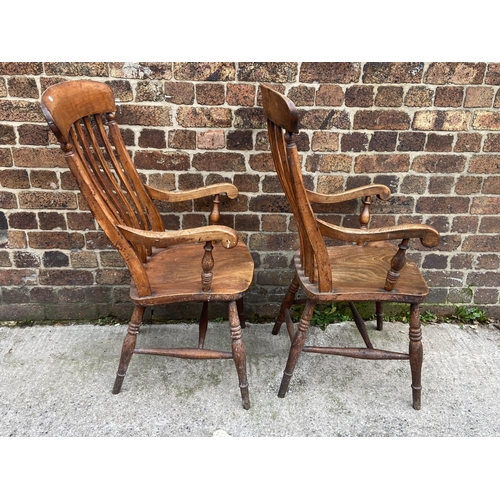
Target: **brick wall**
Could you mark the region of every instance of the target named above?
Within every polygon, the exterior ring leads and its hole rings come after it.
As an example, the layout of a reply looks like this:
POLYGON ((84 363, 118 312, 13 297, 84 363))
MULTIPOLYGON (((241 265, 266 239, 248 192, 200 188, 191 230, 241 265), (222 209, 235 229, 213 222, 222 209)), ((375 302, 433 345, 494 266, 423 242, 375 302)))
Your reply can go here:
MULTIPOLYGON (((447 314, 460 304, 475 304, 499 318, 500 244, 500 63, 287 63, 0 63, 0 320, 92 318, 113 314, 121 317, 129 315, 127 270, 91 217, 39 108, 40 94, 50 85, 68 79, 89 78, 110 83, 120 104, 117 117, 133 160, 151 185, 168 189, 186 189, 224 180, 235 182, 241 193, 236 201, 223 200, 223 223, 235 227, 250 247, 256 263, 255 282, 246 300, 249 313, 272 317, 291 276, 290 260, 297 243, 295 228, 271 163, 257 83, 269 82, 292 99, 300 110, 301 131, 298 140, 307 187, 323 192, 332 192, 372 182, 387 184, 394 194, 389 202, 374 202, 372 227, 395 223, 416 222, 430 223, 443 234, 438 248, 428 251, 415 242, 410 257, 420 264, 431 287, 427 309, 447 314)), ((162 208, 168 228, 187 227, 206 223, 205 204, 197 202, 162 208)), ((348 202, 323 216, 339 224, 357 225, 356 204, 348 202)), ((172 317, 187 311, 159 312, 172 317)))

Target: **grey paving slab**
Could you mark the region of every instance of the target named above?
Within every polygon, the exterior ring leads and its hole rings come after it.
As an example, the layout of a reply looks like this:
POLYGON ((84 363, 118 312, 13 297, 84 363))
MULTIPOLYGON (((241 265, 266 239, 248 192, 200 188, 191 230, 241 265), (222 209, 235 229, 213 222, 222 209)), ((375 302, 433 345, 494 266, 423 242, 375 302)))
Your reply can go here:
MULTIPOLYGON (((477 437, 500 436, 500 331, 491 325, 477 328, 452 324, 427 325, 423 327, 424 352, 422 409, 416 412, 411 406, 410 371, 408 361, 369 361, 302 353, 286 398, 281 399, 276 396, 287 356, 289 341, 284 331, 277 337, 270 335, 271 324, 249 324, 244 331, 252 408, 246 412, 241 406, 236 374, 232 360, 200 361, 138 355, 133 356, 121 393, 117 396, 111 393, 126 326, 67 325, 26 327, 0 327, 0 436, 195 436, 199 437, 320 436, 477 437)), ((141 346, 174 345, 187 339, 194 344, 197 336, 196 324, 143 325, 139 339, 141 346)), ((373 343, 378 347, 405 350, 407 343, 407 324, 386 322, 384 332, 379 332, 369 323, 373 343)), ((359 342, 354 323, 348 322, 329 326, 325 332, 312 327, 309 343, 359 342)), ((230 348, 228 323, 210 323, 207 338, 208 346, 230 348)))

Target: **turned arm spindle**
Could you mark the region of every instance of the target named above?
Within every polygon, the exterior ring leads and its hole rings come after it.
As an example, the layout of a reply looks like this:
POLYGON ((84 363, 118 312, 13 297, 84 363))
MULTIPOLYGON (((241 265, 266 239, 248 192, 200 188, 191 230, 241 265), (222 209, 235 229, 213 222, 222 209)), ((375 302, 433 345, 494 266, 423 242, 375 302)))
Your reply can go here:
POLYGON ((391 269, 388 271, 384 288, 387 291, 392 291, 394 288, 400 275, 400 270, 404 267, 406 259, 405 255, 408 248, 409 239, 404 239, 400 245, 397 252, 394 256, 391 261, 391 269))

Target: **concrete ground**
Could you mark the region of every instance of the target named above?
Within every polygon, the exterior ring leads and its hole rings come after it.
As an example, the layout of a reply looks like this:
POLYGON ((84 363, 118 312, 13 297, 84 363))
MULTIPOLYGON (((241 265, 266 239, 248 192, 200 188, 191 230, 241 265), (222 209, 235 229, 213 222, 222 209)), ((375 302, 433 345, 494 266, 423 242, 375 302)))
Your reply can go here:
MULTIPOLYGON (((252 407, 247 412, 242 408, 233 360, 200 361, 140 355, 133 357, 120 395, 111 394, 122 342, 126 332, 126 325, 76 325, 0 327, 0 436, 195 436, 200 437, 289 436, 470 437, 500 436, 500 330, 493 325, 475 327, 452 324, 423 325, 424 359, 422 378, 422 409, 416 412, 411 406, 410 370, 408 361, 370 361, 305 353, 301 355, 286 398, 281 399, 276 396, 287 357, 289 341, 284 329, 277 337, 270 335, 272 324, 248 324, 243 334, 247 350, 248 374, 252 407)), ((192 324, 144 325, 141 329, 138 342, 141 346, 172 345, 187 339, 189 345, 196 345, 197 326, 192 324)), ((386 323, 383 333, 368 324, 375 347, 405 350, 408 342, 408 324, 386 323)), ((329 325, 325 332, 312 327, 308 343, 349 342, 360 345, 354 322, 329 325)), ((210 323, 206 346, 230 350, 229 323, 210 323)))

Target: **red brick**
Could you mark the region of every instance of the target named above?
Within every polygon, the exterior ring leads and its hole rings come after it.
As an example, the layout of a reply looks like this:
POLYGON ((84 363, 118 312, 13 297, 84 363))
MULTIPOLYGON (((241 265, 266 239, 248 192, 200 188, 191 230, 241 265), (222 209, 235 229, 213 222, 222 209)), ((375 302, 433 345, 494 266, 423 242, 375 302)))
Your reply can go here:
POLYGON ((468 213, 470 200, 468 197, 456 197, 452 196, 436 197, 421 196, 417 201, 416 210, 418 213, 429 214, 451 214, 468 213))
POLYGON ((400 132, 398 136, 399 143, 397 149, 399 151, 423 151, 426 139, 426 134, 419 132, 400 132))
POLYGON ((500 64, 498 63, 493 63, 488 65, 488 69, 486 75, 485 83, 489 85, 500 85, 500 64))
POLYGON ((483 196, 484 197, 479 197, 473 198, 473 200, 470 213, 472 214, 485 215, 500 214, 500 196, 495 197, 491 196, 487 197, 483 196))
POLYGON ((361 67, 359 63, 337 62, 308 62, 301 64, 300 71, 299 81, 305 83, 312 83, 316 82, 325 83, 333 83, 346 84, 356 82, 358 83, 361 72, 361 67))
POLYGON ((25 189, 30 187, 29 181, 28 174, 26 170, 22 169, 10 168, 12 169, 0 170, 0 185, 5 188, 16 189, 25 189))
POLYGON ((181 129, 177 130, 172 130, 168 132, 168 144, 169 148, 178 149, 196 149, 196 132, 192 130, 186 130, 181 129))
POLYGON ((396 147, 397 139, 397 132, 391 132, 375 131, 370 140, 369 146, 369 150, 372 151, 384 152, 387 151, 395 151, 396 147))
POLYGON ((481 191, 481 186, 483 181, 482 177, 477 177, 468 175, 470 176, 462 176, 457 180, 455 188, 455 192, 458 194, 463 195, 478 193, 481 191))
POLYGON ((429 184, 428 188, 429 194, 450 194, 451 190, 454 183, 454 178, 445 176, 434 176, 429 179, 429 184))
POLYGON ((83 235, 76 233, 72 233, 57 231, 53 231, 49 233, 42 231, 40 232, 30 232, 28 237, 30 246, 33 248, 42 249, 67 249, 67 250, 79 248, 83 248, 84 242, 83 235))
POLYGON ((313 133, 312 144, 311 149, 314 151, 338 151, 339 145, 339 134, 331 132, 317 131, 313 133))
POLYGON ((482 84, 486 68, 486 64, 482 63, 449 63, 439 62, 439 63, 431 63, 424 77, 424 82, 434 84, 461 84, 465 85, 470 84, 482 84))
POLYGON ((47 62, 44 65, 45 73, 49 75, 52 74, 60 76, 88 76, 97 77, 108 76, 108 67, 107 63, 101 62, 57 62, 53 63, 47 62))
POLYGON ((50 131, 48 126, 42 125, 27 124, 23 124, 18 127, 19 139, 19 144, 26 145, 43 146, 48 146, 51 142, 49 137, 50 131))
POLYGON ((393 62, 389 63, 366 63, 363 69, 363 83, 420 83, 423 75, 424 63, 400 63, 393 62))
POLYGON ((168 80, 172 78, 172 62, 137 62, 133 63, 127 62, 116 62, 109 64, 110 72, 110 76, 117 78, 144 79, 163 79, 168 80))
POLYGON ((39 62, 0 62, 0 75, 38 75, 43 73, 43 63, 39 62))
POLYGON ((36 81, 34 78, 23 76, 15 76, 8 79, 8 89, 10 98, 11 97, 33 99, 38 99, 40 97, 36 81))
POLYGON ((496 176, 495 177, 491 176, 484 180, 482 191, 483 194, 500 194, 500 177, 496 176))
POLYGON ((165 101, 165 96, 163 82, 145 81, 143 82, 138 82, 136 85, 136 96, 135 98, 136 102, 161 102, 165 101))
POLYGON ((462 106, 463 102, 464 94, 464 88, 455 86, 446 86, 442 87, 437 87, 435 92, 435 96, 434 105, 437 107, 458 107, 462 106))
POLYGON ((57 173, 52 170, 31 170, 30 173, 30 180, 32 188, 47 189, 51 189, 56 190, 59 186, 59 181, 57 175, 57 173))
POLYGON ((375 105, 383 107, 398 107, 402 105, 403 101, 403 87, 399 86, 381 86, 377 88, 377 93, 375 99, 375 105))
POLYGON ((12 145, 16 144, 16 136, 15 131, 13 126, 0 124, 0 145, 12 145))
POLYGON ((368 142, 368 136, 364 133, 355 133, 348 134, 343 134, 341 140, 341 152, 361 152, 367 150, 368 142))
MULTIPOLYGON (((481 223, 479 228, 479 232, 484 233, 498 233, 498 229, 500 226, 500 217, 496 216, 483 216, 481 219, 481 223)), ((497 249, 494 251, 498 251, 498 247, 497 249)))
POLYGON ((348 113, 344 111, 331 110, 318 108, 320 109, 304 110, 299 111, 299 118, 300 128, 304 129, 321 130, 326 130, 334 128, 343 129, 350 129, 350 118, 348 113))
POLYGON ((500 155, 479 155, 471 158, 469 168, 469 172, 472 173, 496 174, 500 173, 500 155))
POLYGON ((288 91, 287 97, 293 101, 296 106, 313 106, 315 101, 315 88, 302 85, 297 87, 293 87, 288 91))
POLYGON ((263 112, 262 108, 240 108, 235 111, 234 127, 241 129, 262 129, 266 127, 266 121, 263 112))
POLYGON ((446 134, 448 135, 431 133, 428 136, 426 146, 426 151, 435 152, 448 152, 452 151, 452 146, 454 138, 453 134, 446 134))
POLYGON ((350 172, 353 161, 353 157, 348 155, 326 154, 314 154, 308 156, 306 160, 306 170, 309 172, 350 172))
POLYGON ((174 62, 174 78, 177 80, 212 81, 230 81, 235 79, 236 75, 235 63, 229 62, 212 62, 214 63, 206 62, 197 63, 191 62, 174 62))
POLYGON ((18 196, 20 208, 26 209, 52 209, 56 210, 65 209, 77 209, 77 200, 74 193, 60 192, 53 191, 51 192, 41 192, 29 191, 27 192, 20 192, 18 196))
POLYGON ((222 153, 208 152, 206 153, 198 153, 193 155, 193 168, 199 171, 213 171, 218 172, 218 171, 241 172, 246 170, 245 165, 245 160, 243 155, 238 153, 222 153))
POLYGON ((68 168, 64 157, 64 153, 58 148, 39 148, 35 147, 31 148, 25 147, 14 148, 13 152, 14 164, 18 167, 36 168, 47 167, 57 167, 68 168))
POLYGON ((341 86, 336 85, 320 85, 318 90, 316 92, 316 106, 341 106, 344 101, 344 93, 341 86))
POLYGON ((199 149, 221 149, 225 147, 225 136, 223 130, 209 130, 207 131, 198 133, 197 138, 197 144, 199 149))
POLYGON ((412 168, 415 172, 426 173, 456 173, 465 171, 466 157, 459 155, 422 155, 416 157, 413 161, 412 168))
POLYGON ((478 108, 483 107, 492 107, 494 89, 491 87, 468 87, 466 91, 466 95, 464 107, 469 107, 478 108))
POLYGON ((407 172, 409 169, 410 159, 408 155, 401 154, 387 155, 380 154, 382 155, 360 155, 356 158, 354 168, 354 173, 395 172, 407 172))
POLYGON ((477 133, 457 133, 457 140, 453 150, 456 152, 479 152, 481 147, 482 134, 477 133))
POLYGON ((500 112, 482 111, 475 111, 474 116, 472 127, 477 130, 500 130, 500 112))
POLYGON ((246 84, 237 84, 227 83, 227 91, 226 100, 229 105, 236 106, 253 106, 255 103, 256 91, 254 85, 246 84))
POLYGON ((362 110, 355 113, 353 128, 356 129, 384 130, 406 130, 410 128, 410 118, 407 113, 402 111, 384 110, 373 111, 371 110, 362 110))
POLYGON ((117 106, 116 119, 117 123, 129 125, 156 126, 172 126, 172 121, 170 115, 170 107, 158 105, 157 106, 125 104, 117 106))
POLYGON ((142 129, 139 138, 138 143, 139 147, 144 148, 151 148, 162 149, 166 148, 166 144, 165 133, 163 130, 155 129, 142 129))
POLYGON ((189 155, 185 153, 180 153, 174 152, 174 153, 159 151, 137 151, 134 156, 134 163, 138 169, 157 170, 187 170, 190 168, 189 161, 189 155))
POLYGON ((414 130, 431 130, 454 131, 468 130, 471 119, 471 113, 467 111, 418 111, 415 113, 412 126, 414 130))
POLYGON ((193 84, 185 82, 165 82, 164 84, 165 100, 170 103, 177 104, 192 105, 194 102, 195 93, 193 84))
POLYGON ((38 102, 33 102, 18 100, 10 101, 4 100, 0 102, 0 121, 29 122, 46 122, 38 102))
POLYGON ((428 107, 432 106, 434 94, 434 92, 431 88, 423 86, 413 86, 409 88, 406 94, 404 102, 405 105, 411 107, 428 107))
POLYGON ((374 95, 374 87, 366 85, 354 85, 347 88, 345 94, 345 105, 349 107, 370 107, 373 105, 374 95))
POLYGON ((232 124, 232 111, 227 108, 220 108, 210 107, 206 108, 194 107, 179 107, 177 113, 177 120, 180 126, 185 127, 209 128, 213 127, 218 128, 229 128, 232 124))
POLYGON ((70 269, 66 270, 44 269, 40 270, 39 280, 41 285, 66 286, 77 286, 92 285, 94 282, 93 272, 80 270, 72 270, 70 269))
POLYGON ((264 172, 275 171, 274 163, 272 157, 271 153, 262 153, 258 154, 250 155, 249 164, 252 170, 260 172, 264 172))
POLYGON ((0 269, 0 286, 37 285, 37 276, 34 270, 28 269, 23 270, 19 269, 0 269))
POLYGON ((8 218, 9 222, 9 227, 12 229, 37 229, 38 225, 35 212, 30 212, 24 211, 22 212, 15 212, 10 214, 8 218))
POLYGON ((203 105, 209 105, 211 106, 224 104, 225 100, 225 88, 223 84, 213 83, 207 84, 196 84, 196 99, 198 104, 203 105))
POLYGON ((235 131, 229 131, 227 134, 227 148, 230 150, 253 150, 253 144, 252 131, 237 130, 235 131))

